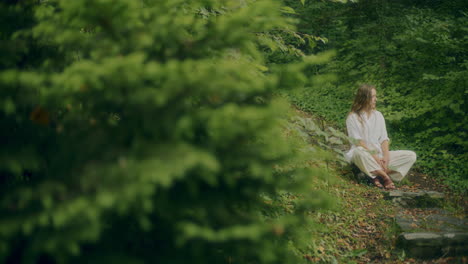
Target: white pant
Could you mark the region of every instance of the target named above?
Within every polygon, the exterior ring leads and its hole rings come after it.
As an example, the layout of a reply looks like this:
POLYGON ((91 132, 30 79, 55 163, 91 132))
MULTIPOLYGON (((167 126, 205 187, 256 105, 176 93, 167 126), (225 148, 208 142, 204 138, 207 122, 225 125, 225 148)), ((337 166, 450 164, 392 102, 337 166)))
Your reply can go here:
MULTIPOLYGON (((401 150, 397 151, 389 151, 390 157, 388 168, 394 172, 389 174, 390 178, 394 181, 401 181, 406 175, 416 160, 416 156, 415 152, 406 150, 401 150)), ((368 151, 362 147, 357 147, 354 151, 351 161, 363 172, 371 178, 377 177, 370 172, 378 170, 384 170, 376 161, 368 151)))

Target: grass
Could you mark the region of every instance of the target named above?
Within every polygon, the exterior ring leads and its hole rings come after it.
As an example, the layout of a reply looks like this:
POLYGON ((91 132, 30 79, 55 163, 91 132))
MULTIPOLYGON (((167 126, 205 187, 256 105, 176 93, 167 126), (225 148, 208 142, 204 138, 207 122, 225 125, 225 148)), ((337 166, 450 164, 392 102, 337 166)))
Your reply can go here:
MULTIPOLYGON (((331 173, 331 177, 336 177, 336 183, 327 187, 329 194, 335 197, 339 206, 337 210, 326 210, 311 214, 310 219, 321 224, 323 229, 317 229, 312 232, 313 241, 312 245, 317 245, 306 254, 314 261, 330 262, 336 259, 340 263, 347 263, 351 262, 364 263, 391 258, 394 247, 393 243, 396 235, 393 217, 395 214, 395 209, 391 202, 384 200, 382 193, 376 188, 356 183, 348 179, 344 179, 335 173, 331 173)), ((324 188, 317 183, 316 188, 324 188)))

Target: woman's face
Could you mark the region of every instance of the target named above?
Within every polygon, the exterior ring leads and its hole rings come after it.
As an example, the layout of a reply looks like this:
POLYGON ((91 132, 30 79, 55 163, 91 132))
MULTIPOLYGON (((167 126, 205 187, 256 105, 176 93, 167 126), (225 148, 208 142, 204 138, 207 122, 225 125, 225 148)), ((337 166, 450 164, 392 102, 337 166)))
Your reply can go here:
POLYGON ((377 98, 377 94, 375 89, 372 89, 371 92, 371 101, 370 103, 371 109, 375 109, 376 107, 377 98))

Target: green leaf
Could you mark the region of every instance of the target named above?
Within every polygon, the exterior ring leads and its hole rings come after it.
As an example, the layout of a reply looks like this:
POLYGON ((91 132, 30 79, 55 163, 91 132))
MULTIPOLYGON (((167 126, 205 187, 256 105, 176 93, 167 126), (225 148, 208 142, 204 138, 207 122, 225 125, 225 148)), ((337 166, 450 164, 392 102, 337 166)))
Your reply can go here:
POLYGON ((295 10, 292 8, 287 6, 283 6, 282 8, 281 6, 281 10, 283 13, 292 14, 296 14, 295 10))

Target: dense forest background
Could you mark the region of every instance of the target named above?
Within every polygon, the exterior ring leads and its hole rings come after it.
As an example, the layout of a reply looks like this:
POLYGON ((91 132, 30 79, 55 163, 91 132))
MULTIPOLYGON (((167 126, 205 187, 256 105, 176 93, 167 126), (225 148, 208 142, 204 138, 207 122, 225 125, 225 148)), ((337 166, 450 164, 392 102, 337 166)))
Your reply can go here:
POLYGON ((308 262, 303 257, 305 249, 312 247, 304 230, 315 230, 317 225, 306 224, 306 216, 334 206, 330 194, 310 186, 329 186, 330 161, 334 159, 324 146, 305 149, 300 136, 287 129, 291 104, 343 127, 357 84, 374 83, 379 91, 379 108, 385 115, 393 148, 415 149, 419 156, 418 168, 445 182, 455 192, 466 193, 468 185, 467 173, 466 102, 468 70, 467 49, 468 17, 466 1, 291 1, 216 1, 212 0, 126 1, 7 0, 0 3, 0 119, 2 143, 0 154, 0 262, 13 263, 292 263, 308 262), (301 196, 286 206, 280 201, 301 196))
POLYGON ((377 86, 379 99, 378 107, 386 119, 393 149, 414 149, 419 157, 417 165, 422 170, 444 181, 457 191, 466 192, 468 185, 467 176, 467 137, 468 125, 466 113, 467 107, 466 103, 468 79, 468 22, 466 1, 383 1, 366 0, 346 3, 318 1, 303 5, 294 1, 288 1, 289 6, 293 6, 299 18, 298 31, 328 39, 326 43, 321 43, 306 48, 308 52, 322 52, 333 49, 337 55, 328 63, 310 70, 309 74, 334 74, 335 80, 325 84, 315 85, 311 83, 292 96, 294 102, 301 108, 321 115, 327 119, 336 121, 336 125, 343 126, 357 85, 361 83, 371 83, 377 86))

